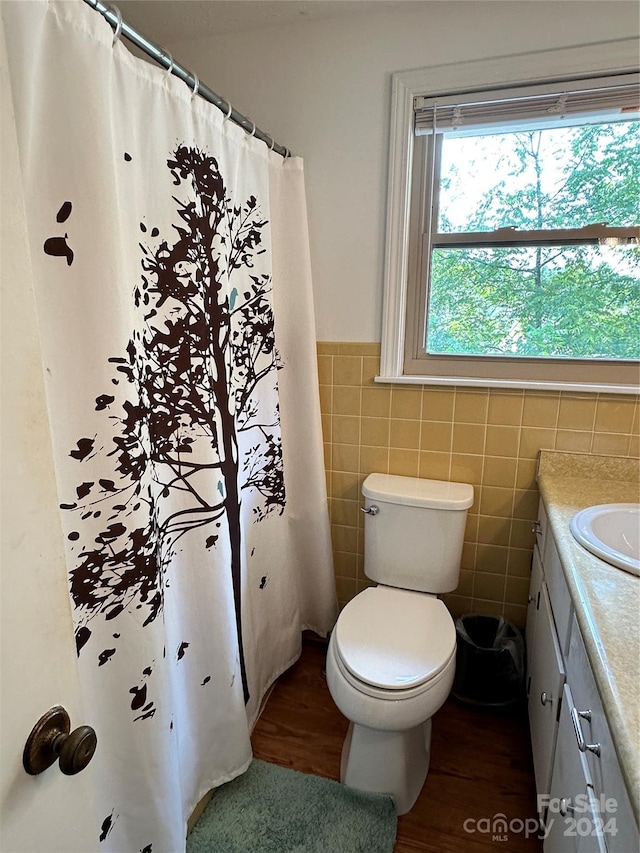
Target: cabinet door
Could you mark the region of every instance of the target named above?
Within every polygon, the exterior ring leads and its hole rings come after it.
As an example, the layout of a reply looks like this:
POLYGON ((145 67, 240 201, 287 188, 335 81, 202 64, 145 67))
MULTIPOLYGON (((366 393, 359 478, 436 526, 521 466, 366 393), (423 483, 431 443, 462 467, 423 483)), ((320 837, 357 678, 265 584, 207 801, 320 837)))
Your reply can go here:
POLYGON ((546 586, 543 581, 540 593, 540 605, 536 620, 535 639, 531 659, 531 675, 528 706, 536 788, 539 795, 549 792, 558 720, 558 707, 560 703, 565 676, 564 667, 557 639, 546 586))
POLYGON ((551 788, 549 808, 546 819, 547 834, 544 844, 544 853, 606 853, 602 822, 594 807, 595 802, 587 764, 582 753, 578 750, 571 720, 571 710, 573 703, 569 687, 565 684, 562 708, 559 722, 551 788))
POLYGON ((589 809, 585 820, 577 824, 578 841, 577 846, 577 853, 609 853, 605 840, 605 836, 608 831, 609 824, 607 814, 601 814, 593 788, 589 787, 587 792, 589 799, 589 809))
POLYGON ((533 651, 535 643, 536 624, 539 609, 540 597, 540 593, 543 577, 539 550, 536 545, 533 554, 531 578, 529 592, 525 632, 526 646, 527 684, 527 696, 530 692, 530 689, 533 651))

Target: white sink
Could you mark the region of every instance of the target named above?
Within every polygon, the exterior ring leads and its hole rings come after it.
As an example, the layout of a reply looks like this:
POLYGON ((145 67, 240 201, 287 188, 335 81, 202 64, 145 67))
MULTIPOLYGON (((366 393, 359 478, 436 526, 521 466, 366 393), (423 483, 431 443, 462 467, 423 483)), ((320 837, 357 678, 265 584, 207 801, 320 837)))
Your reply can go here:
POLYGON ((612 565, 640 577, 640 504, 627 503, 598 505, 586 508, 575 514, 570 523, 571 532, 577 541, 590 552, 612 565))

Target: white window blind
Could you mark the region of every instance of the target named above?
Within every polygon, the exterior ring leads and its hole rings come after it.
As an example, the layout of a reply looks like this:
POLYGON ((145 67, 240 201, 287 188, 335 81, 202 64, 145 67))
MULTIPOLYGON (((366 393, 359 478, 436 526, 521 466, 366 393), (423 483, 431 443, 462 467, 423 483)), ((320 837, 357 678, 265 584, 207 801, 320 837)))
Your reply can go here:
POLYGON ((580 88, 580 82, 549 84, 516 89, 507 89, 461 94, 445 94, 432 97, 418 97, 414 99, 415 129, 416 135, 428 135, 435 131, 444 132, 450 137, 490 133, 497 129, 524 129, 533 121, 539 129, 541 121, 548 127, 587 123, 590 118, 598 122, 640 119, 640 74, 633 73, 589 81, 589 87, 580 88))

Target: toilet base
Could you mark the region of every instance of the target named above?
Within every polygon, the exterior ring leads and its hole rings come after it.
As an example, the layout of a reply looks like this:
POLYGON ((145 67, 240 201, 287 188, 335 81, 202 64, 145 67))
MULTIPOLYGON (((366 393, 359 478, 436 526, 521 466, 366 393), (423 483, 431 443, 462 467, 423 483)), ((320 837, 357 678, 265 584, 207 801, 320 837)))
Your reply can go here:
POLYGON ((370 728, 351 722, 342 750, 340 775, 342 784, 365 791, 391 795, 398 815, 406 814, 413 807, 423 787, 429 768, 431 732, 431 719, 427 719, 424 723, 414 728, 401 731, 389 731, 370 728))

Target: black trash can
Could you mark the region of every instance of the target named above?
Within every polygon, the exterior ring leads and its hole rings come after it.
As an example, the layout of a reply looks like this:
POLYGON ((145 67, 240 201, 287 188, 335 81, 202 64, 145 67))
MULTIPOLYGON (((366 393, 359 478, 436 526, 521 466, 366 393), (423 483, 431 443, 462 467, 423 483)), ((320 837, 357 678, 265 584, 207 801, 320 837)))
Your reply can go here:
POLYGON ((457 645, 456 654, 456 672, 452 692, 453 696, 462 702, 479 706, 501 708, 514 704, 522 695, 525 664, 524 639, 518 628, 501 617, 471 614, 462 616, 456 620, 457 645))

